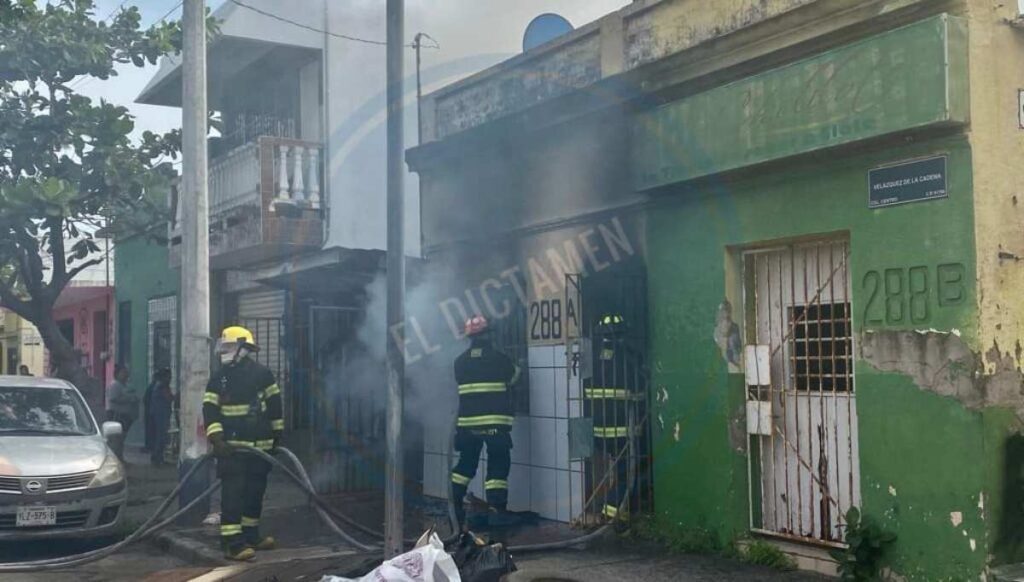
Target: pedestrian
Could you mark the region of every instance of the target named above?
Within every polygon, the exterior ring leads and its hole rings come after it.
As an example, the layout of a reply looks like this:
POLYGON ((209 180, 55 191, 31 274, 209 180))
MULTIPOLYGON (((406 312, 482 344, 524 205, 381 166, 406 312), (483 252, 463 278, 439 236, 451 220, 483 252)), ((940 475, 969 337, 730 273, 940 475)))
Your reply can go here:
POLYGON ((451 474, 452 488, 456 517, 461 530, 465 524, 464 497, 475 474, 482 449, 486 445, 488 458, 486 479, 484 485, 488 504, 497 515, 490 522, 495 525, 510 518, 507 511, 508 493, 508 477, 511 466, 510 452, 512 447, 511 431, 514 415, 509 390, 518 380, 520 372, 518 366, 506 355, 493 347, 489 325, 483 316, 474 316, 466 321, 465 333, 471 342, 469 348, 455 359, 454 371, 459 393, 459 407, 454 448, 459 452, 459 459, 451 474))
POLYGON ((106 406, 107 420, 120 423, 122 427, 122 436, 115 444, 115 452, 120 460, 124 463, 124 444, 128 433, 132 425, 138 416, 139 398, 136 392, 128 384, 130 377, 130 369, 125 365, 119 364, 115 366, 114 379, 108 387, 106 395, 106 406))
POLYGON ((145 422, 147 436, 151 438, 149 448, 152 465, 164 465, 164 455, 168 440, 168 434, 174 401, 174 395, 171 388, 171 372, 169 368, 162 368, 155 373, 153 381, 147 391, 149 397, 145 407, 148 411, 145 422))
POLYGON ((28 366, 24 364, 19 365, 19 375, 22 376, 31 377, 32 375, 28 366))
POLYGON ((276 545, 273 537, 260 535, 259 527, 270 464, 262 458, 236 450, 237 447, 249 447, 271 452, 275 449, 284 429, 281 391, 272 372, 253 358, 259 349, 251 332, 243 327, 233 326, 223 330, 217 349, 222 365, 209 381, 203 402, 203 418, 207 436, 217 459, 217 470, 222 483, 221 502, 221 544, 225 557, 231 560, 244 561, 252 559, 257 551, 273 549, 276 545))

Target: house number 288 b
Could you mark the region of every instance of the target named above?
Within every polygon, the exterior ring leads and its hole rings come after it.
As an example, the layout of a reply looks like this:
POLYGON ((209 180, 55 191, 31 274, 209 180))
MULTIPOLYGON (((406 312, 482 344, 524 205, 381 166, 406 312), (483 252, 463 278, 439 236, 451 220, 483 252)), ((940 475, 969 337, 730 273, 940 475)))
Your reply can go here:
POLYGON ((930 321, 933 310, 962 304, 966 299, 966 270, 964 264, 950 263, 935 267, 921 266, 867 271, 864 276, 862 288, 866 298, 864 321, 867 326, 876 325, 920 324, 930 321))

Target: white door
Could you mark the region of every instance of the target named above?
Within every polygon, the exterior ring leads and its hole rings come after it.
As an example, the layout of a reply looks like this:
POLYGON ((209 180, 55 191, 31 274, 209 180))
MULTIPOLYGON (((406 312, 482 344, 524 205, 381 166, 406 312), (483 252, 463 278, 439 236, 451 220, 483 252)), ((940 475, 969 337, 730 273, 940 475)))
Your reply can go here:
POLYGON ((752 526, 757 531, 819 542, 842 543, 844 514, 851 507, 860 505, 859 472, 848 243, 844 241, 825 241, 745 253, 747 324, 748 432, 752 435, 750 451, 752 526), (768 367, 768 371, 749 371, 752 363, 768 367))

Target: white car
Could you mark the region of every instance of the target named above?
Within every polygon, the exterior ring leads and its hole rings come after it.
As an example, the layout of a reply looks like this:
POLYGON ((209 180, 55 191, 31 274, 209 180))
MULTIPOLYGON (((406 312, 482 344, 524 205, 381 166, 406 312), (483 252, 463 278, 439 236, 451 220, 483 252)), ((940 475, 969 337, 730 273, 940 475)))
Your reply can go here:
POLYGON ((127 488, 124 468, 108 445, 106 440, 121 437, 121 424, 108 422, 99 426, 77 389, 70 383, 56 379, 12 376, 0 376, 0 540, 13 540, 67 537, 80 538, 107 535, 116 530, 123 516, 127 499, 127 488))

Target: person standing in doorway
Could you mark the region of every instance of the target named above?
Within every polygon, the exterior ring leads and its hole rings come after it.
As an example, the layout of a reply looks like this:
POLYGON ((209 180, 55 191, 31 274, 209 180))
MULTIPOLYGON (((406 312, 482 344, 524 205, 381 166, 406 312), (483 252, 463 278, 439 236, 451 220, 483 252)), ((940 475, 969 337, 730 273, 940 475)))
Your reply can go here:
POLYGON ((455 360, 454 371, 459 393, 459 407, 454 448, 459 452, 459 459, 451 474, 452 490, 456 516, 460 530, 465 524, 464 498, 477 470, 481 451, 486 444, 488 457, 486 481, 484 485, 488 504, 497 515, 497 522, 507 519, 508 477, 511 467, 512 429, 514 414, 509 390, 518 380, 520 371, 510 357, 494 348, 487 320, 481 316, 474 316, 465 323, 465 335, 470 338, 470 347, 455 360))
POLYGON ((149 396, 146 408, 148 412, 146 419, 147 436, 151 439, 150 444, 151 461, 153 465, 164 465, 164 454, 168 441, 168 434, 174 399, 170 384, 171 380, 171 372, 169 368, 162 368, 156 372, 148 390, 149 396))
POLYGON ((115 366, 113 382, 108 386, 106 396, 106 406, 107 420, 120 423, 122 427, 122 436, 115 444, 115 453, 124 463, 124 444, 128 433, 132 425, 138 416, 139 402, 139 396, 128 384, 130 377, 130 372, 127 366, 119 364, 115 366))

